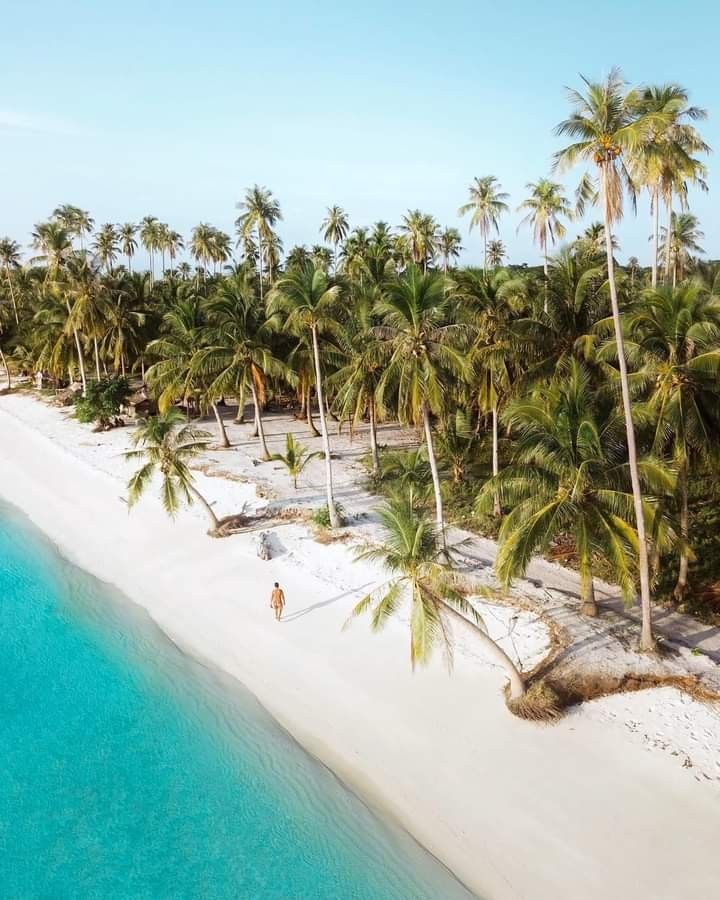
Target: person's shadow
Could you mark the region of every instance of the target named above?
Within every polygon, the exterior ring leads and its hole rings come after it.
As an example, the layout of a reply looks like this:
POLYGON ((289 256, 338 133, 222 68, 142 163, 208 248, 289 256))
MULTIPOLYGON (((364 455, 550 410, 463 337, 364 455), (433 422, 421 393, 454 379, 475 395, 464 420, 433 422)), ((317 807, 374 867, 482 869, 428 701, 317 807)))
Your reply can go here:
POLYGON ((376 582, 368 582, 367 584, 354 589, 348 590, 336 596, 324 601, 319 602, 282 617, 282 621, 286 622, 290 622, 303 617, 317 610, 321 609, 347 597, 361 592, 373 586, 376 582))

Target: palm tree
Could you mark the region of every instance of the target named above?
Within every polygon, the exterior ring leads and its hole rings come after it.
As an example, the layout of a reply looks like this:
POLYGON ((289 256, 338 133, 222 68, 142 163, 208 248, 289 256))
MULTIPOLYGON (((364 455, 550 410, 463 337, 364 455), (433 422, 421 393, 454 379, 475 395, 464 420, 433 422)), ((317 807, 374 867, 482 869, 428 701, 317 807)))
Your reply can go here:
POLYGON ((333 244, 333 274, 337 277, 338 257, 338 248, 340 243, 344 241, 347 236, 349 229, 349 222, 347 214, 340 206, 335 205, 327 209, 327 214, 321 225, 320 231, 324 240, 333 244))
POLYGON ((492 240, 488 242, 487 249, 487 262, 491 268, 497 268, 501 266, 506 254, 505 244, 500 240, 492 240))
MULTIPOLYGON (((632 559, 638 539, 629 521, 633 515, 633 497, 626 489, 627 474, 621 437, 624 424, 611 408, 602 410, 593 398, 589 371, 576 360, 571 360, 566 368, 543 393, 542 399, 527 398, 511 401, 501 418, 516 434, 518 441, 512 464, 484 485, 478 497, 477 509, 482 512, 499 492, 504 504, 512 508, 500 529, 496 571, 504 586, 523 574, 534 555, 547 551, 553 541, 563 535, 572 535, 580 573, 582 613, 597 615, 593 578, 594 557, 606 558, 612 563, 613 575, 627 600, 634 591, 632 559)), ((668 479, 660 466, 649 463, 646 470, 667 488, 668 479)), ((650 519, 653 510, 648 503, 643 513, 650 519)))
POLYGON ((213 253, 212 257, 214 272, 215 274, 217 265, 223 266, 232 255, 231 248, 232 244, 230 236, 218 229, 214 229, 212 240, 212 245, 213 253))
POLYGON ((170 230, 166 236, 166 249, 169 255, 170 263, 170 268, 171 274, 174 274, 174 262, 178 252, 184 249, 184 242, 181 234, 174 230, 170 230))
POLYGON ((523 697, 525 690, 523 679, 515 664, 489 636, 479 615, 459 589, 457 579, 438 547, 439 535, 423 508, 418 504, 412 487, 407 493, 391 499, 377 511, 384 529, 384 540, 381 546, 359 552, 356 558, 380 563, 391 577, 376 591, 363 598, 353 609, 351 616, 356 617, 370 612, 372 631, 379 631, 410 602, 410 666, 428 664, 438 644, 444 652, 448 663, 452 665, 452 639, 449 618, 451 614, 469 617, 478 623, 477 637, 493 659, 503 667, 510 681, 509 697, 513 700, 523 697))
POLYGON ((470 230, 477 226, 483 241, 483 268, 487 269, 487 238, 491 230, 499 232, 499 219, 502 214, 508 211, 509 207, 506 201, 510 195, 501 191, 499 182, 495 176, 486 176, 481 178, 476 177, 469 188, 470 201, 458 209, 458 216, 464 216, 471 213, 470 230))
POLYGON ((191 234, 190 251, 193 258, 202 266, 203 272, 203 279, 205 279, 205 274, 209 264, 215 257, 216 251, 216 246, 215 239, 216 231, 213 226, 206 223, 201 223, 193 229, 191 234))
POLYGON ((634 195, 635 188, 624 160, 625 155, 635 156, 651 134, 666 123, 667 117, 662 114, 643 112, 640 108, 640 94, 636 89, 627 92, 620 71, 614 68, 603 83, 591 82, 583 78, 585 93, 573 90, 568 93, 573 110, 570 116, 556 127, 556 134, 573 138, 573 143, 555 155, 556 168, 567 169, 581 161, 593 162, 599 178, 599 186, 592 185, 587 174, 581 186, 586 197, 591 190, 599 198, 603 209, 608 276, 627 438, 628 454, 639 543, 639 568, 642 614, 641 649, 646 651, 654 649, 647 543, 630 392, 615 276, 612 242, 612 225, 621 218, 625 187, 634 195))
POLYGON ((115 227, 112 223, 106 223, 100 227, 93 244, 93 249, 101 264, 109 271, 113 263, 117 257, 118 247, 118 237, 115 227))
POLYGON ((311 459, 323 456, 321 452, 311 452, 297 441, 295 439, 292 433, 286 433, 286 449, 285 454, 274 453, 268 458, 272 461, 276 461, 281 462, 285 465, 292 480, 294 489, 297 490, 298 486, 298 479, 311 459))
POLYGON ((572 218, 572 210, 569 202, 563 193, 563 186, 546 178, 542 178, 535 182, 529 182, 526 187, 530 193, 529 197, 520 204, 518 211, 528 210, 520 225, 530 225, 533 233, 533 239, 538 245, 543 255, 543 268, 546 281, 548 277, 548 242, 554 245, 557 239, 562 239, 566 233, 566 229, 560 218, 572 218))
POLYGON ((242 211, 235 223, 241 238, 245 238, 254 232, 258 251, 259 279, 261 300, 263 296, 263 279, 264 245, 269 242, 274 234, 273 230, 278 221, 282 221, 282 215, 279 203, 273 196, 271 191, 256 184, 246 191, 244 200, 237 203, 237 208, 242 211))
POLYGON ((665 227, 661 228, 661 241, 660 250, 665 253, 666 261, 669 257, 672 274, 672 286, 676 287, 678 280, 682 281, 685 268, 690 259, 690 252, 701 254, 705 252, 698 242, 704 237, 704 233, 699 229, 699 223, 697 217, 690 213, 676 213, 672 211, 670 235, 665 227))
POLYGON ((431 215, 422 213, 419 209, 409 211, 403 218, 400 231, 408 240, 412 261, 418 266, 422 267, 423 272, 427 272, 428 262, 434 258, 437 251, 438 229, 437 223, 431 215))
POLYGON ((64 204, 57 207, 53 212, 53 216, 71 236, 76 236, 79 238, 81 251, 84 251, 84 237, 92 232, 94 225, 94 220, 88 212, 70 204, 64 204))
POLYGON ((21 261, 20 245, 15 241, 7 237, 0 240, 0 265, 4 270, 7 280, 9 288, 15 321, 16 325, 19 325, 18 309, 14 291, 13 282, 11 271, 20 267, 21 261))
POLYGON ((462 377, 466 370, 466 362, 461 347, 462 327, 449 321, 449 299, 444 276, 438 273, 423 273, 413 264, 400 279, 389 285, 385 298, 378 303, 377 312, 385 322, 376 332, 387 344, 389 358, 378 386, 377 401, 381 411, 391 390, 397 392, 397 411, 401 422, 423 426, 434 489, 438 535, 443 542, 445 526, 440 478, 433 443, 431 416, 443 413, 448 388, 453 376, 462 377))
POLYGON ((164 508, 171 517, 175 516, 182 502, 191 505, 195 499, 203 506, 211 522, 210 534, 217 534, 220 524, 210 504, 197 490, 189 464, 206 450, 211 440, 211 435, 188 424, 180 410, 172 408, 157 416, 151 416, 136 429, 132 437, 132 442, 136 449, 128 451, 123 455, 129 459, 140 459, 146 461, 128 481, 128 506, 132 508, 140 498, 150 484, 154 476, 159 473, 162 479, 160 493, 164 508))
POLYGON ((448 227, 443 230, 439 235, 437 241, 437 249, 443 260, 443 270, 446 275, 450 264, 451 260, 457 260, 462 249, 460 232, 456 228, 448 227))
POLYGON ((132 223, 125 223, 118 226, 118 235, 121 252, 126 256, 128 264, 128 271, 132 274, 132 259, 137 249, 138 245, 135 236, 138 230, 138 226, 132 223))
POLYGON ((646 406, 655 425, 654 448, 659 453, 669 450, 678 469, 677 488, 681 539, 679 574, 674 593, 677 601, 681 603, 687 586, 688 570, 689 509, 688 502, 689 477, 692 464, 700 460, 708 460, 717 448, 720 429, 720 393, 718 389, 720 370, 720 298, 711 295, 696 282, 676 289, 668 287, 647 291, 626 313, 626 327, 631 346, 639 352, 642 361, 641 374, 652 389, 646 406))
POLYGON ((329 281, 325 273, 310 263, 301 271, 293 270, 278 280, 268 299, 268 311, 270 315, 282 314, 284 318, 283 330, 299 336, 308 333, 312 341, 317 396, 326 466, 326 482, 327 504, 331 527, 338 528, 341 524, 334 500, 332 474, 331 452, 326 418, 320 350, 320 335, 333 334, 338 329, 332 312, 340 297, 340 286, 329 281))
POLYGON ((158 247, 158 240, 160 232, 160 223, 156 217, 149 215, 143 218, 140 224, 139 231, 140 239, 150 258, 150 264, 151 280, 154 284, 154 254, 158 247))

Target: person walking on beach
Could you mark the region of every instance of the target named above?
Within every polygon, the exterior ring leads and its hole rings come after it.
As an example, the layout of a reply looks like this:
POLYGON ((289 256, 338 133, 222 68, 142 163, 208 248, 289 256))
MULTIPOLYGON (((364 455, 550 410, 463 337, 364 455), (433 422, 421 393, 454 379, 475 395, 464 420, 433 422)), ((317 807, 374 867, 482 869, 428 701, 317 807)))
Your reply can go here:
POLYGON ((276 621, 280 621, 285 604, 285 597, 284 592, 280 587, 278 582, 275 581, 271 596, 270 606, 274 609, 276 621))

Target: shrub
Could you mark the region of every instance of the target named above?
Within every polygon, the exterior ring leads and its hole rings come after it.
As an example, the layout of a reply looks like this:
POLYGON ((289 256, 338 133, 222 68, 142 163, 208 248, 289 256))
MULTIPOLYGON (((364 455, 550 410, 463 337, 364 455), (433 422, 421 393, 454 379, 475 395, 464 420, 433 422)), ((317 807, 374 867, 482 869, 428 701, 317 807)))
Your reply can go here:
MULTIPOLYGON (((327 505, 316 509, 311 516, 312 523, 319 528, 328 529, 331 527, 329 510, 327 505)), ((344 509, 340 504, 336 503, 336 510, 341 523, 342 524, 345 520, 344 509)))
POLYGON ((75 404, 76 415, 79 421, 84 423, 99 422, 106 425, 111 418, 119 413, 122 405, 130 394, 129 384, 126 378, 119 377, 110 379, 106 378, 91 382, 87 386, 86 396, 76 399, 75 404))

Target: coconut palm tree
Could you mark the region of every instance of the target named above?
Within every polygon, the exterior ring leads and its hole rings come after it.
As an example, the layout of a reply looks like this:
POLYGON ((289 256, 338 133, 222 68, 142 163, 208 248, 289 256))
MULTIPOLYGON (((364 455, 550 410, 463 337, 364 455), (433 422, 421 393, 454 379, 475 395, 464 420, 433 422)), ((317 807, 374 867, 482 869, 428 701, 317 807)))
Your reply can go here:
POLYGON ((132 274, 132 259, 137 249, 138 244, 135 236, 138 230, 138 226, 132 223, 126 223, 118 225, 118 235, 120 250, 127 259, 128 265, 128 271, 132 274))
POLYGON ((241 213, 235 223, 240 237, 245 238, 254 233, 258 254, 260 296, 263 297, 263 268, 265 260, 264 246, 271 240, 274 234, 273 230, 278 221, 282 221, 282 215, 279 203, 273 196, 271 191, 256 184, 246 191, 244 199, 236 204, 241 213))
POLYGON ((337 324, 333 312, 341 296, 339 285, 331 283, 325 273, 310 263, 302 271, 292 270, 279 279, 268 298, 268 311, 270 315, 278 315, 283 319, 283 331, 300 336, 305 335, 311 337, 315 372, 316 387, 326 467, 326 484, 327 504, 331 527, 338 528, 341 524, 334 500, 330 443, 326 418, 320 348, 320 337, 325 334, 331 335, 337 332, 337 324))
POLYGON ((172 408, 157 416, 151 416, 136 429, 132 437, 132 443, 136 449, 125 452, 124 456, 131 460, 145 460, 143 464, 128 481, 128 506, 132 508, 148 488, 156 474, 161 476, 160 495, 164 508, 171 517, 175 516, 183 502, 190 505, 196 500, 202 505, 211 523, 209 534, 217 534, 220 524, 211 506, 194 485, 194 480, 189 464, 206 450, 211 440, 211 435, 188 424, 180 410, 172 408))
POLYGON ((509 696, 513 701, 523 696, 525 688, 522 676, 510 658, 489 636, 479 615, 460 590, 457 578, 438 547, 439 535, 411 488, 407 493, 390 499, 377 511, 384 530, 382 545, 358 553, 356 559, 380 563, 391 577, 382 586, 362 599, 353 609, 351 618, 370 613, 372 631, 379 631, 410 602, 410 661, 412 667, 428 664, 438 646, 444 651, 447 662, 451 667, 453 651, 450 616, 455 614, 478 622, 477 637, 490 656, 505 670, 510 682, 509 696))
POLYGON ((626 427, 629 462, 639 543, 639 570, 642 613, 641 650, 654 649, 647 543, 634 426, 615 274, 612 243, 612 225, 622 217, 624 191, 628 189, 634 198, 635 187, 625 162, 625 156, 635 157, 651 135, 666 124, 667 116, 662 113, 643 112, 640 106, 641 94, 636 90, 627 91, 619 70, 613 69, 604 82, 591 82, 584 78, 585 93, 573 90, 568 93, 572 108, 571 116, 556 127, 556 134, 574 139, 571 144, 555 155, 555 168, 567 169, 582 161, 594 164, 599 184, 593 184, 587 174, 581 185, 580 198, 590 195, 601 202, 604 219, 608 280, 617 346, 617 354, 626 427))
POLYGON ((487 262, 492 269, 497 268, 501 266, 506 254, 506 249, 504 243, 500 240, 495 239, 488 242, 487 249, 487 262))
POLYGON ((437 250, 442 257, 443 263, 443 270, 446 275, 452 259, 457 260, 462 249, 460 232, 456 228, 448 227, 443 230, 438 236, 437 241, 437 250))
POLYGON ((7 237, 0 240, 0 263, 5 273, 10 293, 14 316, 16 325, 19 325, 19 318, 11 271, 19 268, 21 264, 21 256, 20 245, 15 241, 7 237))
POLYGON ((218 265, 222 266, 232 257, 232 244, 230 236, 224 232, 218 229, 214 229, 212 240, 213 255, 212 257, 214 274, 216 274, 218 265))
POLYGON ((284 454, 277 453, 273 454, 268 458, 272 461, 282 462, 285 465, 292 480, 294 489, 298 490, 298 479, 309 462, 314 458, 318 458, 324 455, 320 452, 311 452, 297 441, 295 439, 292 433, 286 433, 286 449, 284 454))
POLYGON ((191 234, 190 251, 192 256, 202 268, 203 272, 203 279, 205 279, 208 266, 211 261, 215 258, 216 252, 216 231, 214 227, 207 223, 201 223, 193 229, 191 234))
MULTIPOLYGON (((512 464, 482 487, 476 506, 481 513, 493 503, 496 492, 511 510, 504 520, 499 535, 499 548, 495 568, 501 582, 507 586, 513 578, 523 575, 533 556, 547 551, 553 541, 563 535, 572 535, 580 573, 582 613, 597 615, 593 581, 594 558, 598 557, 610 560, 614 577, 627 600, 634 593, 633 562, 638 538, 631 524, 634 509, 632 493, 626 490, 627 472, 622 439, 623 423, 612 407, 602 409, 592 395, 590 372, 574 358, 537 400, 531 396, 510 402, 501 417, 518 437, 512 464)), ((672 479, 659 464, 647 461, 643 474, 662 490, 672 486, 672 479)), ((654 510, 647 502, 643 514, 650 520, 654 510)))
POLYGON ((523 225, 529 225, 532 230, 534 242, 538 244, 543 255, 543 267, 545 278, 548 279, 548 243, 554 245, 557 240, 565 237, 566 229, 561 218, 572 218, 572 208, 564 194, 562 185, 547 178, 542 178, 535 182, 528 182, 526 187, 530 194, 518 207, 518 211, 527 211, 527 215, 522 220, 518 229, 523 225))
POLYGON ((437 252, 438 226, 434 218, 430 215, 416 209, 410 211, 404 216, 399 230, 407 239, 412 260, 416 265, 422 268, 423 272, 427 272, 428 262, 433 260, 437 252))
POLYGON ((170 261, 170 268, 171 274, 174 274, 175 267, 174 262, 178 252, 184 250, 184 242, 181 234, 174 230, 169 230, 166 236, 166 249, 168 253, 170 261))
POLYGON ((340 206, 335 205, 327 209, 327 214, 321 225, 320 230, 324 240, 333 244, 333 275, 337 277, 338 259, 338 252, 339 244, 343 242, 348 235, 349 227, 349 222, 347 214, 340 206))
POLYGON ((659 454, 669 451, 678 469, 677 490, 681 538, 679 574, 674 594, 677 601, 681 603, 687 586, 688 572, 689 508, 688 501, 689 479, 693 464, 700 460, 708 461, 716 452, 720 430, 720 391, 718 387, 720 372, 720 298, 710 294, 698 283, 691 283, 678 288, 666 287, 648 291, 631 306, 624 319, 631 348, 639 353, 642 364, 640 372, 652 391, 645 407, 655 425, 654 448, 659 454))
POLYGON ((676 287, 678 280, 682 281, 685 269, 690 259, 690 252, 701 254, 705 252, 698 242, 704 238, 704 234, 700 229, 697 217, 690 213, 671 213, 671 227, 669 237, 667 228, 661 227, 661 240, 660 249, 665 255, 666 261, 669 256, 672 275, 672 286, 676 287))
POLYGON ((118 249, 118 236, 115 227, 112 223, 107 223, 102 225, 96 235, 92 248, 101 264, 105 267, 106 271, 110 271, 112 265, 117 257, 118 249))
POLYGON ((70 204, 64 204, 55 208, 53 212, 53 216, 71 236, 78 237, 81 251, 84 251, 84 238, 92 232, 94 225, 94 220, 88 212, 70 204))
POLYGON ((150 263, 151 280, 154 284, 154 254, 158 248, 158 243, 160 232, 160 223, 156 217, 149 215, 143 218, 139 227, 139 234, 141 242, 149 255, 150 263))
POLYGON ((501 215, 509 210, 506 201, 510 195, 500 190, 501 186, 495 176, 487 176, 480 178, 476 176, 469 188, 469 202, 461 206, 458 211, 459 216, 470 214, 470 230, 477 226, 483 241, 483 268, 487 270, 487 241, 489 233, 493 230, 497 233, 499 229, 499 220, 501 215))
POLYGON ((440 479, 433 442, 432 415, 440 415, 444 410, 448 388, 453 377, 464 377, 467 367, 462 345, 463 327, 452 322, 449 316, 449 299, 444 276, 438 273, 423 273, 413 264, 399 280, 389 285, 385 297, 378 303, 377 312, 383 319, 383 324, 377 331, 378 336, 386 342, 388 361, 378 386, 377 400, 380 411, 384 411, 387 398, 392 391, 397 400, 397 411, 401 422, 423 426, 434 489, 438 537, 443 541, 445 527, 440 479))

